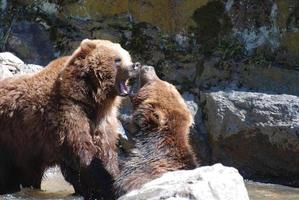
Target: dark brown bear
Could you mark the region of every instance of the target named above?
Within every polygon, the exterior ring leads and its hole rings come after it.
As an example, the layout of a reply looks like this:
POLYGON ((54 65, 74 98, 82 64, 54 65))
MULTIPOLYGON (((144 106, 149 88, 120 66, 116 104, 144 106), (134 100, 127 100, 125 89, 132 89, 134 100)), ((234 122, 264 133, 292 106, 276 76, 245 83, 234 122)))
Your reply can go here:
POLYGON ((76 191, 87 198, 99 198, 112 199, 112 178, 118 174, 118 164, 115 144, 118 137, 117 126, 117 112, 120 101, 119 95, 125 95, 129 92, 124 82, 138 74, 138 64, 133 64, 129 53, 118 44, 103 40, 90 40, 86 39, 81 42, 80 46, 71 56, 63 57, 53 61, 39 73, 14 77, 0 82, 0 194, 18 191, 21 187, 29 187, 40 188, 43 172, 49 167, 57 164, 61 166, 64 176, 74 187, 76 191))
POLYGON ((184 169, 191 169, 196 167, 196 161, 189 142, 189 129, 193 122, 191 114, 181 96, 174 86, 158 78, 153 67, 149 66, 142 66, 140 74, 141 88, 137 94, 132 98, 133 110, 134 108, 132 121, 135 125, 137 129, 133 136, 136 148, 132 150, 131 154, 122 166, 121 171, 114 184, 117 196, 122 195, 134 189, 140 188, 143 184, 161 176, 165 172, 184 169))

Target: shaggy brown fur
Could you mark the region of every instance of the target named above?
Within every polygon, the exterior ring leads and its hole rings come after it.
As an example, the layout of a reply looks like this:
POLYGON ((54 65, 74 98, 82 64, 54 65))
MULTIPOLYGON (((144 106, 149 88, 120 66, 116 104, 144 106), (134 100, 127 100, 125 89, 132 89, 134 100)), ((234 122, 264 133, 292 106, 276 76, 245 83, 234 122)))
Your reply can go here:
POLYGON ((114 185, 118 196, 122 195, 134 189, 140 188, 143 184, 160 176, 165 172, 183 169, 192 169, 197 165, 189 142, 189 129, 193 120, 190 112, 181 96, 174 86, 158 78, 153 67, 149 66, 143 66, 140 73, 141 81, 141 88, 137 94, 132 100, 134 110, 132 122, 136 125, 137 129, 136 135, 133 136, 136 147, 131 153, 127 161, 125 161, 120 174, 117 178, 114 185))
POLYGON ((56 164, 60 165, 65 178, 74 185, 75 190, 88 198, 99 198, 103 196, 106 199, 112 198, 111 193, 112 176, 118 175, 118 164, 115 144, 118 138, 117 127, 117 111, 120 101, 118 94, 123 95, 127 93, 124 83, 128 78, 136 76, 139 71, 137 65, 132 64, 130 54, 117 44, 102 40, 82 40, 80 47, 70 56, 60 58, 52 62, 40 72, 32 75, 26 75, 0 81, 0 194, 17 191, 20 189, 20 184, 24 187, 32 186, 36 188, 40 187, 42 177, 45 169, 56 164))

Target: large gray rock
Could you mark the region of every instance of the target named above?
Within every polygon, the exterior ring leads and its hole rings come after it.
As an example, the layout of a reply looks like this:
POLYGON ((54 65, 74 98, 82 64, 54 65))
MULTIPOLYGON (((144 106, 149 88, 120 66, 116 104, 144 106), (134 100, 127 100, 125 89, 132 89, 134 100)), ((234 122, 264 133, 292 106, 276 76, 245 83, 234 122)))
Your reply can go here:
POLYGON ((299 185, 299 113, 299 97, 290 95, 279 95, 239 91, 220 91, 216 92, 209 92, 201 94, 201 100, 205 106, 204 110, 205 116, 205 125, 207 129, 210 146, 212 150, 212 162, 221 162, 227 165, 237 167, 246 177, 263 178, 273 178, 273 180, 284 181, 288 184, 295 185, 299 185))
POLYGON ((7 66, 3 65, 1 65, 0 68, 0 80, 3 79, 13 76, 12 72, 11 72, 7 66))
POLYGON ((203 69, 201 75, 197 77, 196 81, 196 85, 202 90, 211 90, 211 88, 216 88, 224 90, 226 88, 247 88, 253 91, 267 93, 298 95, 299 95, 299 70, 294 70, 287 68, 281 67, 274 64, 270 64, 267 66, 261 66, 253 64, 245 64, 231 65, 226 68, 218 67, 222 59, 217 55, 205 60, 203 64, 203 69))
POLYGON ((236 169, 229 167, 225 167, 220 164, 216 164, 216 165, 198 168, 194 170, 189 170, 170 172, 166 173, 161 177, 146 184, 139 190, 135 190, 119 198, 119 200, 158 200, 162 199, 169 200, 249 200, 242 176, 238 172, 236 169))
POLYGON ((0 53, 0 80, 6 78, 10 77, 17 74, 24 74, 33 73, 38 71, 42 69, 42 66, 30 64, 26 64, 20 59, 13 54, 9 52, 2 52, 4 53, 0 53))

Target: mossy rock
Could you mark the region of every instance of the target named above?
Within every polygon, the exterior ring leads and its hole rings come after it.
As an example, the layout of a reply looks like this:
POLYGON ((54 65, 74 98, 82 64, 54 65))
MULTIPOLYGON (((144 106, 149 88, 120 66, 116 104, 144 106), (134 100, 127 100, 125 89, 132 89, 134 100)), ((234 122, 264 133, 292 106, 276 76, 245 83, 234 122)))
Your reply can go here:
POLYGON ((135 18, 140 21, 146 22, 158 27, 163 30, 170 33, 173 32, 178 32, 182 31, 188 27, 192 22, 191 17, 194 11, 207 3, 210 0, 188 0, 176 2, 169 0, 159 1, 161 0, 150 0, 146 1, 136 1, 130 2, 130 10, 135 18))
POLYGON ((70 16, 73 17, 77 17, 95 19, 99 19, 103 16, 111 16, 127 12, 128 10, 128 0, 100 0, 102 1, 94 0, 90 0, 86 1, 82 1, 82 3, 69 3, 63 6, 62 12, 59 14, 64 17, 70 16))
POLYGON ((195 33, 196 41, 202 46, 203 52, 210 52, 214 50, 218 44, 220 39, 225 35, 231 31, 232 25, 229 17, 225 11, 225 8, 223 3, 219 1, 212 1, 199 8, 196 9, 192 16, 192 18, 196 25, 190 27, 190 31, 195 33))
POLYGON ((119 43, 120 41, 120 36, 118 32, 111 30, 97 30, 93 32, 92 37, 93 38, 97 38, 98 40, 98 38, 106 40, 109 40, 113 42, 119 43))
POLYGON ((289 15, 289 6, 287 1, 283 0, 277 0, 276 2, 278 9, 278 24, 280 28, 286 28, 287 22, 289 15))
POLYGON ((114 0, 110 1, 106 0, 99 1, 95 0, 88 0, 81 3, 71 3, 64 5, 62 10, 60 14, 60 17, 64 18, 69 16, 74 17, 86 18, 91 19, 101 19, 102 17, 113 16, 126 13, 131 14, 133 18, 140 22, 144 22, 149 23, 159 28, 164 31, 171 33, 185 30, 192 23, 191 17, 194 11, 198 8, 206 4, 210 0, 188 0, 177 2, 169 0, 162 1, 158 0, 131 1, 125 0, 114 0))
POLYGON ((299 32, 290 32, 285 34, 282 40, 282 47, 286 49, 288 54, 288 60, 289 64, 299 66, 299 32))

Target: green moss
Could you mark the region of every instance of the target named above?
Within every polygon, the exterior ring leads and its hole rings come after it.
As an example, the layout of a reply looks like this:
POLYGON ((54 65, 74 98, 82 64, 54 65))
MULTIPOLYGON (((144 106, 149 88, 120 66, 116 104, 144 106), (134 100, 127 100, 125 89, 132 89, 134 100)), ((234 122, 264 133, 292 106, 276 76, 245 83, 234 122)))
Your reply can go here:
POLYGON ((223 39, 219 39, 218 42, 217 46, 215 47, 215 51, 222 54, 222 60, 228 60, 236 58, 242 55, 243 55, 243 51, 244 47, 243 46, 239 41, 234 38, 227 38, 223 39))
POLYGON ((103 0, 99 2, 98 0, 87 0, 80 3, 69 3, 64 5, 62 10, 60 14, 60 17, 70 16, 77 17, 97 19, 101 18, 101 16, 112 16, 124 13, 131 13, 134 19, 140 22, 145 22, 157 27, 166 32, 170 33, 182 31, 186 29, 192 22, 190 19, 195 9, 199 8, 207 3, 210 0, 190 0, 180 1, 176 2, 172 0, 148 0, 140 1, 118 0, 103 0))
POLYGON ((144 30, 146 30, 148 25, 147 23, 136 23, 138 24, 133 24, 131 31, 132 35, 130 38, 130 40, 125 42, 123 41, 120 43, 127 43, 128 41, 128 45, 125 47, 127 48, 134 54, 141 57, 146 59, 148 50, 150 47, 150 42, 151 38, 144 33, 144 30))
POLYGON ((290 32, 285 34, 282 40, 281 46, 286 49, 286 50, 288 54, 288 61, 289 61, 291 65, 299 65, 299 32, 290 32))
POLYGON ((282 46, 286 48, 288 51, 290 53, 295 55, 296 53, 299 57, 299 33, 297 32, 289 32, 291 33, 286 33, 284 37, 283 38, 282 42, 282 46))
POLYGON ((122 13, 126 13, 128 10, 128 0, 113 0, 111 1, 107 0, 103 0, 99 2, 98 0, 86 0, 88 1, 84 1, 81 3, 69 3, 63 6, 63 9, 60 14, 61 17, 68 16, 87 18, 97 19, 101 17, 102 16, 111 16, 116 15, 122 13))
POLYGON ((255 66, 266 67, 268 67, 271 63, 271 61, 267 59, 267 57, 263 54, 257 54, 255 55, 249 58, 251 59, 248 60, 248 64, 255 66))
MULTIPOLYGON (((178 44, 170 37, 169 36, 169 35, 161 33, 160 36, 159 41, 160 39, 160 46, 163 51, 167 54, 172 54, 176 52, 180 52, 180 48, 178 44)), ((174 55, 169 55, 172 56, 174 55)))
POLYGON ((130 11, 137 20, 149 23, 159 28, 168 33, 177 32, 184 30, 189 25, 191 21, 190 19, 195 9, 199 8, 204 5, 209 1, 207 0, 186 0, 182 1, 164 0, 163 1, 159 0, 146 0, 144 1, 130 1, 129 7, 130 11))
POLYGON ((120 37, 119 39, 118 35, 114 35, 114 34, 106 30, 96 30, 95 32, 94 30, 92 37, 95 38, 100 38, 105 40, 109 40, 113 42, 119 43, 120 41, 120 37))
POLYGON ((287 22, 289 15, 289 6, 287 1, 283 0, 277 0, 276 3, 278 7, 278 23, 279 27, 284 28, 286 28, 287 22))

